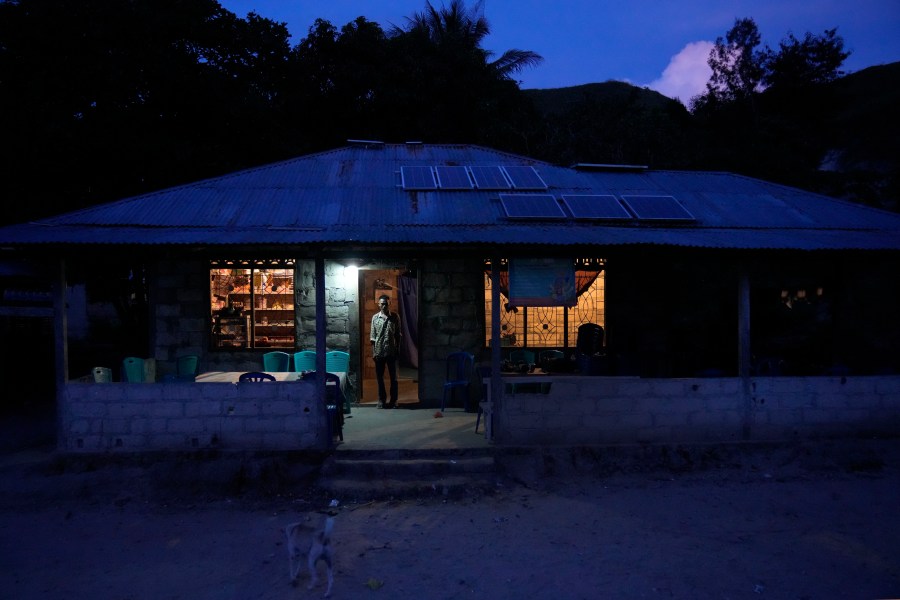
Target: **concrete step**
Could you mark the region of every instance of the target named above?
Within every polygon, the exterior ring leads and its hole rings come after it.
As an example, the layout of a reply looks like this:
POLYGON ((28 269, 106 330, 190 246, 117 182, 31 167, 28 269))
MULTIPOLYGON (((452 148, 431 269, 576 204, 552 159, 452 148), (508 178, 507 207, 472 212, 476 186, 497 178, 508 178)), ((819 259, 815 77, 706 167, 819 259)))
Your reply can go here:
POLYGON ((492 454, 483 452, 457 451, 446 452, 396 451, 337 453, 323 464, 322 473, 317 487, 343 501, 431 496, 454 497, 489 493, 496 489, 500 477, 492 454))

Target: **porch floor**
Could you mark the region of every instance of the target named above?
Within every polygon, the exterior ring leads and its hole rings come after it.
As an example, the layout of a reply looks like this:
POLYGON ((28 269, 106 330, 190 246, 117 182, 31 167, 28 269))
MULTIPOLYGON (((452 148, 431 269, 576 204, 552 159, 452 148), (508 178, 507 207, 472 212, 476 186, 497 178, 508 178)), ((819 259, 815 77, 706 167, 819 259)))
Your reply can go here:
POLYGON ((353 405, 351 414, 345 416, 344 441, 338 443, 337 451, 413 449, 455 449, 486 448, 492 445, 484 436, 484 418, 480 421, 478 433, 475 433, 476 412, 466 412, 460 408, 447 408, 438 419, 434 415, 440 413, 438 409, 414 408, 401 402, 398 409, 378 409, 372 404, 353 405))

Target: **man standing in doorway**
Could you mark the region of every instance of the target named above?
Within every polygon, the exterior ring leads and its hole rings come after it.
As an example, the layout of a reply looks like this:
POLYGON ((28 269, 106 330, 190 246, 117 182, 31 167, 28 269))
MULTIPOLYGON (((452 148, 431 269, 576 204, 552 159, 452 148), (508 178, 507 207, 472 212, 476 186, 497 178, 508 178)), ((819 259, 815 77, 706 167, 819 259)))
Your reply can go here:
POLYGON ((396 408, 398 399, 399 387, 397 376, 397 363, 399 354, 401 331, 399 314, 390 311, 390 297, 382 294, 378 299, 379 312, 373 315, 370 331, 370 340, 372 344, 373 355, 378 386, 378 408, 396 408), (390 402, 387 401, 387 393, 384 378, 385 367, 387 367, 390 379, 390 402))

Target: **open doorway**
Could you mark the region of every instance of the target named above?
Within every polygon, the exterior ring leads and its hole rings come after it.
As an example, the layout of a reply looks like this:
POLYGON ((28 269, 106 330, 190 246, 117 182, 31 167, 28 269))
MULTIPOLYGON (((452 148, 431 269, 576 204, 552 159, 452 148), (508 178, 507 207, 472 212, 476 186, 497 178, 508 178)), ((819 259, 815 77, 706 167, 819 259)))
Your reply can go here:
POLYGON ((378 311, 377 298, 383 294, 391 298, 391 309, 399 314, 401 320, 403 339, 401 343, 401 353, 398 365, 399 391, 398 405, 413 405, 419 402, 418 390, 419 386, 418 370, 419 362, 418 323, 418 289, 416 273, 404 269, 385 268, 381 269, 363 269, 359 270, 360 308, 360 355, 363 359, 361 366, 361 392, 359 400, 361 404, 378 404, 377 384, 369 334, 370 325, 373 315, 378 311))

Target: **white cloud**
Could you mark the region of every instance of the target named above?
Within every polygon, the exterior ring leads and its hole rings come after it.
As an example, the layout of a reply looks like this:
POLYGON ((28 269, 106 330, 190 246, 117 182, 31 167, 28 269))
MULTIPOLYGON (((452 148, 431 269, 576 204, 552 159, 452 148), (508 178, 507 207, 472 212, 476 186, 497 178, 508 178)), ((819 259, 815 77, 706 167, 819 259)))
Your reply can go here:
POLYGON ((691 98, 703 92, 711 74, 707 61, 710 52, 714 46, 713 42, 703 41, 689 43, 677 54, 672 58, 660 77, 645 86, 671 98, 677 98, 687 106, 691 98))

